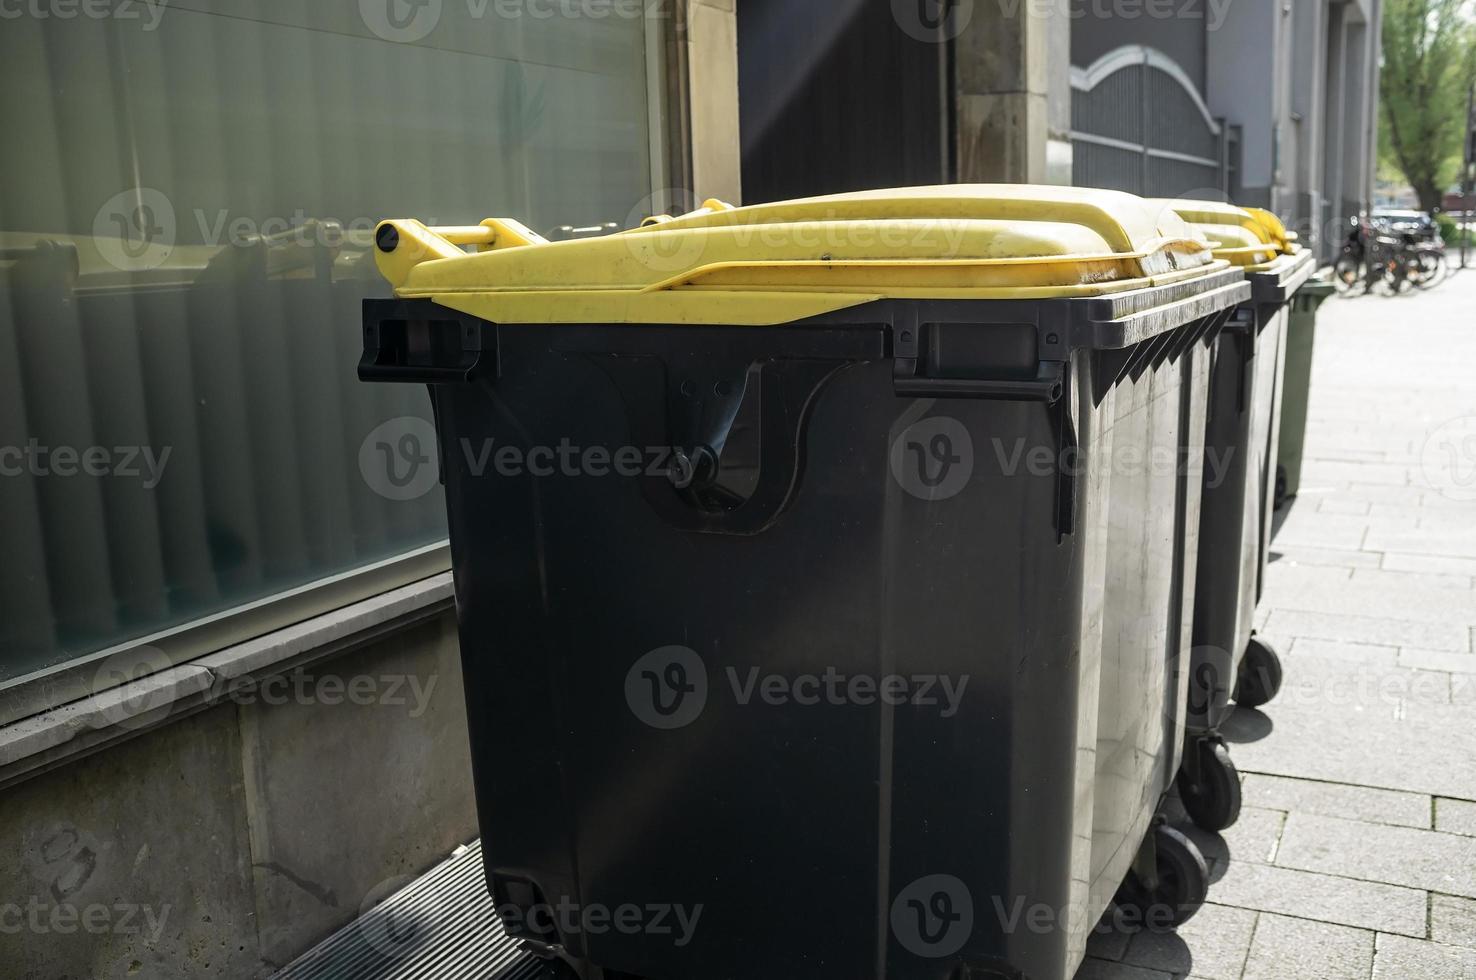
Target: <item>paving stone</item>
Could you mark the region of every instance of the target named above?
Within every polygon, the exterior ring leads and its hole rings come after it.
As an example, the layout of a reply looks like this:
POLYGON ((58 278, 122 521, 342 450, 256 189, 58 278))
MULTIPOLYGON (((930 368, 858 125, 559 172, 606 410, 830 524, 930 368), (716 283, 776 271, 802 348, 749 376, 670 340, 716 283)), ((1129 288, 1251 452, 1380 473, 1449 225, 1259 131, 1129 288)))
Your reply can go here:
POLYGON ((1342 661, 1380 665, 1390 667, 1398 667, 1398 647, 1301 637, 1297 637, 1289 650, 1287 661, 1306 656, 1329 661, 1342 661))
POLYGON ((1260 808, 1316 814, 1424 829, 1430 829, 1431 797, 1424 795, 1256 774, 1243 776, 1243 800, 1246 805, 1260 808))
MULTIPOLYGON (((1292 504, 1305 503, 1330 495, 1346 493, 1350 485, 1350 481, 1344 480, 1309 480, 1306 468, 1306 457, 1304 457, 1304 469, 1301 486, 1297 497, 1293 499, 1292 504)), ((1396 490, 1408 490, 1408 487, 1389 485, 1387 489, 1396 490)))
POLYGON ((1335 710, 1278 701, 1267 706, 1268 714, 1245 712, 1247 723, 1242 725, 1238 711, 1226 730, 1238 768, 1244 773, 1260 773, 1458 798, 1469 797, 1476 782, 1476 704, 1425 707, 1400 713, 1335 710))
MULTIPOLYGON (((1434 801, 1435 829, 1441 832, 1476 837, 1476 803, 1457 799, 1439 798, 1434 801)), ((1476 786, 1471 791, 1476 794, 1476 786)))
POLYGON ((1459 673, 1476 673, 1476 653, 1465 653, 1446 651, 1406 648, 1399 651, 1398 662, 1400 666, 1413 669, 1459 673))
MULTIPOLYGON (((1349 550, 1361 550, 1370 529, 1368 518, 1319 513, 1313 508, 1295 507, 1275 535, 1275 540, 1279 545, 1330 548, 1349 550)), ((1412 522, 1407 531, 1417 531, 1412 522)))
POLYGON ((1285 813, 1277 810, 1243 805, 1241 815, 1236 824, 1221 833, 1231 860, 1243 860, 1255 863, 1272 863, 1279 845, 1279 841, 1286 817, 1285 813))
POLYGON ((1475 522, 1471 513, 1462 510, 1431 508, 1422 508, 1420 515, 1417 519, 1416 528, 1421 532, 1429 532, 1445 536, 1466 536, 1475 522))
POLYGON ((1373 932, 1276 915, 1261 915, 1258 921, 1250 953, 1243 976, 1244 980, 1369 980, 1373 964, 1375 936, 1373 932))
POLYGON ((1278 539, 1273 539, 1271 550, 1272 561, 1269 567, 1274 567, 1284 561, 1304 565, 1316 565, 1351 568, 1379 568, 1383 557, 1377 553, 1358 550, 1295 546, 1290 545, 1278 539))
POLYGON ((1437 491, 1427 490, 1422 493, 1418 504, 1422 510, 1431 510, 1454 511, 1470 513, 1475 509, 1472 501, 1455 499, 1437 491))
POLYGON ((1338 495, 1323 498, 1316 509, 1321 513, 1361 516, 1369 515, 1371 504, 1365 501, 1338 495))
POLYGON ((1257 918, 1257 912, 1211 903, 1205 905, 1193 918, 1174 933, 1139 932, 1134 936, 1123 959, 1125 963, 1178 976, 1190 975, 1208 980, 1239 980, 1247 959, 1257 918))
MULTIPOLYGON (((1407 622, 1467 626, 1476 624, 1476 592, 1446 588, 1434 589, 1416 584, 1369 583, 1355 578, 1350 581, 1306 579, 1289 588, 1278 589, 1270 601, 1277 610, 1290 609, 1354 616, 1374 617, 1407 622)), ((1468 649, 1463 639, 1460 645, 1451 649, 1468 649)))
MULTIPOLYGON (((1374 523, 1390 520, 1401 522, 1407 527, 1410 520, 1414 520, 1418 527, 1418 517, 1427 510, 1423 505, 1422 494, 1411 490, 1404 494, 1407 499, 1396 502, 1368 502, 1369 508, 1366 516, 1374 523)), ((1355 496, 1349 499, 1360 499, 1355 496)))
POLYGON ((1396 462, 1407 466, 1411 461, 1406 450, 1406 442, 1390 443, 1398 448, 1398 453, 1393 453, 1378 449, 1341 445, 1331 446, 1315 454, 1314 458, 1321 462, 1340 463, 1377 463, 1396 462), (1390 459, 1391 455, 1397 455, 1399 459, 1390 459))
POLYGON ((1340 495, 1367 501, 1373 504, 1405 505, 1422 501, 1423 492, 1416 488, 1368 483, 1355 479, 1350 481, 1340 495))
POLYGON ((1089 957, 1115 961, 1120 961, 1125 953, 1132 938, 1131 934, 1103 928, 1093 930, 1088 936, 1086 952, 1089 957))
POLYGON ((1451 676, 1444 672, 1411 669, 1372 662, 1322 658, 1293 652, 1284 662, 1285 674, 1282 691, 1268 711, 1275 712, 1277 707, 1284 705, 1349 712, 1383 712, 1398 718, 1407 714, 1411 705, 1444 707, 1451 703, 1451 676))
POLYGON ((1472 587, 1472 579, 1469 575, 1445 573, 1419 572, 1398 570, 1365 568, 1353 570, 1352 581, 1360 585, 1382 586, 1392 588, 1451 589, 1469 592, 1472 587))
POLYGON ((1426 472, 1422 466, 1419 474, 1415 479, 1416 483, 1425 491, 1426 499, 1441 498, 1458 503, 1470 503, 1469 495, 1471 488, 1467 483, 1452 485, 1451 478, 1454 474, 1452 470, 1446 467, 1433 468, 1426 472))
POLYGON ((1332 924, 1392 932, 1423 938, 1426 934, 1427 902, 1425 893, 1416 889, 1256 863, 1246 860, 1231 860, 1225 875, 1211 890, 1215 902, 1237 907, 1316 920, 1332 924))
MULTIPOLYGON (((1356 569, 1333 565, 1303 564, 1291 561, 1278 561, 1267 566, 1266 588, 1279 594, 1283 590, 1291 590, 1313 585, 1329 586, 1348 585, 1356 569)), ((1364 569, 1364 571, 1377 571, 1377 569, 1364 569)))
POLYGON ((1411 939, 1392 935, 1379 935, 1373 974, 1374 980, 1472 980, 1476 975, 1476 950, 1411 939))
POLYGON ((1476 901, 1454 896, 1435 894, 1431 896, 1430 913, 1430 937, 1434 942, 1476 948, 1476 901))
POLYGON ((1354 481, 1398 487, 1412 486, 1412 472, 1419 468, 1401 465, 1354 462, 1345 463, 1330 461, 1311 460, 1304 462, 1304 481, 1310 483, 1348 484, 1354 481))
POLYGON ((1382 567, 1389 570, 1421 573, 1459 575, 1469 578, 1476 577, 1476 558, 1421 555, 1393 552, 1385 552, 1382 567))
MULTIPOLYGON (((1375 882, 1384 882, 1476 899, 1476 838, 1295 812, 1288 817, 1277 858, 1279 866, 1375 882)), ((1385 929, 1394 933, 1408 930, 1385 929)))
POLYGON ((1460 673, 1453 673, 1451 677, 1452 681, 1452 705, 1471 707, 1476 705, 1476 674, 1460 673))
POLYGON ((1464 626, 1446 623, 1422 623, 1360 615, 1339 614, 1283 608, 1280 604, 1282 600, 1278 595, 1268 621, 1268 628, 1279 634, 1395 646, 1407 646, 1463 652, 1470 650, 1468 630, 1464 626))
POLYGON ((1235 825, 1220 833, 1204 830, 1193 823, 1175 799, 1165 810, 1171 824, 1191 839, 1199 848, 1209 866, 1211 885, 1222 879, 1231 860, 1246 860, 1258 863, 1270 863, 1274 855, 1285 816, 1283 812, 1262 808, 1243 806, 1241 816, 1235 825))
POLYGON ((1368 536, 1361 546, 1370 550, 1403 552, 1452 557, 1468 557, 1476 553, 1476 529, 1469 526, 1459 529, 1437 528, 1389 528, 1380 523, 1370 528, 1368 536))
MULTIPOLYGON (((1317 440, 1315 448, 1325 446, 1332 449, 1361 448, 1375 449, 1384 452, 1410 452, 1427 441, 1430 427, 1416 418, 1391 418, 1386 416, 1366 422, 1351 417, 1329 413, 1329 417, 1309 420, 1309 439, 1317 440)), ((1356 393, 1349 391, 1347 397, 1356 397, 1356 393)))

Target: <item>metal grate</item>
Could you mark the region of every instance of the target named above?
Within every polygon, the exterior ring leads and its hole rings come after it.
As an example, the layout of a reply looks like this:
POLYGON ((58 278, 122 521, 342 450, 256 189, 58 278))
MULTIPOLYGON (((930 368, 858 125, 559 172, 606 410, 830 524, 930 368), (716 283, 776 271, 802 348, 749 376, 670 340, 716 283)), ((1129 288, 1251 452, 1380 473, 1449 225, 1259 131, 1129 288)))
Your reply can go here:
POLYGON ((457 850, 450 858, 394 894, 278 972, 273 980, 553 980, 555 975, 545 963, 518 951, 517 942, 504 934, 484 882, 480 841, 457 850))
POLYGON ((1192 79, 1167 54, 1139 45, 1125 45, 1102 57, 1089 68, 1072 68, 1073 184, 1115 189, 1157 197, 1182 196, 1220 198, 1226 190, 1231 137, 1221 121, 1211 117, 1192 79))

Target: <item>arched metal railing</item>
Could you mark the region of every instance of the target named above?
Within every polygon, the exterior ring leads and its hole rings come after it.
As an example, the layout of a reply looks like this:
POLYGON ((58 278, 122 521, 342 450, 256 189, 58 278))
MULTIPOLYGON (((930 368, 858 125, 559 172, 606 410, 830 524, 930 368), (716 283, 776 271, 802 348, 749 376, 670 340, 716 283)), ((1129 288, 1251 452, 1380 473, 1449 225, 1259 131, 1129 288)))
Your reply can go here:
POLYGON ((1117 189, 1153 196, 1228 194, 1233 132, 1211 114, 1196 86, 1178 63, 1161 51, 1141 45, 1127 45, 1111 51, 1086 68, 1072 68, 1072 136, 1074 147, 1074 184, 1117 189))

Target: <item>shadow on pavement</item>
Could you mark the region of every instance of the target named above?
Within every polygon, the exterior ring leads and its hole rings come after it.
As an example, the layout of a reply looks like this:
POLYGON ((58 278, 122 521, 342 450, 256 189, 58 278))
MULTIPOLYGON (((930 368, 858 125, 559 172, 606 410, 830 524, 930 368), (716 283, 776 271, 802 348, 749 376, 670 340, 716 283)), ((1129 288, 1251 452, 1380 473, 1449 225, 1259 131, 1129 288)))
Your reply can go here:
MULTIPOLYGON (((1193 938, 1187 939, 1176 932, 1141 931, 1123 932, 1111 930, 1104 920, 1090 938, 1087 949, 1088 958, 1073 980, 1137 980, 1149 976, 1166 976, 1178 980, 1195 976, 1193 938)), ((1208 866, 1213 903, 1213 885, 1225 877, 1232 861, 1232 852, 1224 836, 1196 827, 1183 808, 1175 791, 1166 803, 1164 812, 1169 824, 1193 840, 1203 854, 1208 866)), ((1229 741, 1255 741, 1269 733, 1272 727, 1270 718, 1256 709, 1237 709, 1222 730, 1229 741)), ((1200 910, 1199 916, 1213 915, 1214 909, 1200 910)), ((1197 924, 1192 919, 1189 928, 1197 924)))
POLYGON ((1242 744, 1260 741, 1270 735, 1274 727, 1272 719, 1258 709, 1250 708, 1236 708, 1221 726, 1221 733, 1228 743, 1242 744))

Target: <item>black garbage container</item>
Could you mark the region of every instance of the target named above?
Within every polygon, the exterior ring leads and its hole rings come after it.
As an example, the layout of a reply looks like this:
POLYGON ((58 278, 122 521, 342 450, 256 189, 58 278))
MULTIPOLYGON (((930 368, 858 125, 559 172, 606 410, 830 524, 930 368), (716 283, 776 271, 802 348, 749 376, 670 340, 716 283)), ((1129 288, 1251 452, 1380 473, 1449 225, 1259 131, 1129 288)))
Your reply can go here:
POLYGON ((1253 296, 1235 310, 1212 352, 1204 485, 1202 500, 1186 748, 1178 787, 1184 806, 1196 823, 1209 830, 1223 830, 1237 821, 1241 806, 1241 782, 1219 730, 1233 707, 1257 707, 1272 699, 1281 687, 1282 668, 1277 651, 1253 630, 1265 575, 1276 492, 1277 457, 1289 311, 1294 295, 1308 282, 1316 266, 1311 252, 1297 245, 1274 214, 1211 201, 1160 201, 1203 232, 1215 247, 1215 253, 1245 270, 1253 296))
POLYGON ((720 204, 605 238, 547 244, 513 221, 442 230, 399 219, 378 228, 379 261, 398 298, 365 304, 363 379, 430 384, 446 489, 472 747, 488 878, 506 928, 581 976, 610 979, 1071 977, 1092 927, 1112 899, 1181 922, 1205 899, 1205 864, 1192 844, 1153 818, 1178 769, 1182 746, 1210 348, 1249 285, 1182 221, 1118 192, 1020 186, 950 186, 871 192, 736 209, 720 204))
POLYGON ((1310 392, 1312 362, 1318 311, 1323 302, 1334 294, 1335 288, 1332 282, 1315 278, 1298 290, 1287 323, 1287 346, 1283 390, 1280 436, 1277 459, 1277 506, 1296 496, 1300 486, 1310 392))

